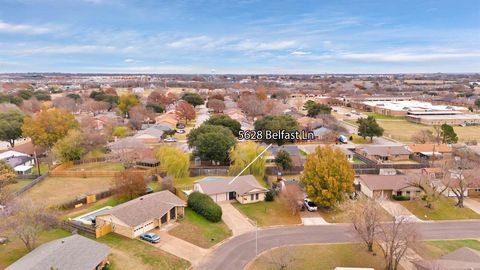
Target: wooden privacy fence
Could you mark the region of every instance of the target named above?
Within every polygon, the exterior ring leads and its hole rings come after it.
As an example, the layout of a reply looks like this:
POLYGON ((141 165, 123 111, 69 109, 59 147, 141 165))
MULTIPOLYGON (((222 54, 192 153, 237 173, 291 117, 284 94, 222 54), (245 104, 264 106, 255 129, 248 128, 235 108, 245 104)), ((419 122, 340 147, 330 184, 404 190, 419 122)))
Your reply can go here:
POLYGON ((44 180, 49 174, 48 172, 47 172, 33 180, 25 186, 16 191, 15 191, 14 195, 17 196, 18 196, 30 189, 37 184, 44 180))
MULTIPOLYGON (((100 171, 96 170, 80 171, 72 171, 59 169, 57 168, 49 173, 49 176, 54 177, 76 177, 80 178, 99 177, 113 177, 120 173, 119 171, 100 171)), ((127 171, 141 173, 145 176, 156 174, 160 173, 164 171, 164 169, 160 167, 156 167, 158 168, 154 168, 142 170, 131 169, 127 171)))
POLYGON ((62 224, 63 228, 69 231, 79 231, 96 237, 97 238, 101 237, 111 232, 112 232, 112 228, 111 224, 105 224, 101 226, 91 225, 86 225, 78 221, 72 220, 65 220, 62 224))

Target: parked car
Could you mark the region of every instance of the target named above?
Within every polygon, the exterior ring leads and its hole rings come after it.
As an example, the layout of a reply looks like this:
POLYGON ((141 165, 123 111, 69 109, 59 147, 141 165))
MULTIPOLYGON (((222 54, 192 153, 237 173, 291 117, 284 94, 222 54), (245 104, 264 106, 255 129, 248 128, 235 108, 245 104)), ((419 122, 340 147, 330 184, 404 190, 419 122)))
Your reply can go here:
POLYGON ((185 125, 181 123, 177 123, 176 126, 176 128, 183 129, 185 128, 185 125))
POLYGON ((160 236, 154 233, 145 233, 140 236, 141 239, 151 243, 159 243, 160 241, 160 236))
POLYGON ((185 130, 183 129, 180 129, 176 130, 176 133, 180 134, 184 134, 185 132, 185 130))
POLYGON ((315 203, 314 203, 307 198, 307 199, 304 200, 304 204, 307 210, 311 212, 315 211, 319 210, 318 209, 315 203))
POLYGON ((145 194, 149 194, 154 193, 154 190, 152 188, 148 187, 147 187, 145 191, 145 194))
POLYGON ((176 139, 172 137, 167 137, 169 138, 165 138, 164 141, 165 142, 176 142, 177 140, 176 139))

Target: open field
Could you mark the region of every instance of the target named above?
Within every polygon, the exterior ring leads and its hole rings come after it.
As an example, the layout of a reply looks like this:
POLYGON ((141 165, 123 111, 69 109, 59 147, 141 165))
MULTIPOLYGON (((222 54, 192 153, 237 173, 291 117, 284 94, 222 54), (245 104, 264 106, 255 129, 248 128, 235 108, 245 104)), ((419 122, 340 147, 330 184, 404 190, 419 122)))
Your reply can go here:
POLYGON ((222 241, 232 235, 231 231, 226 224, 222 221, 215 223, 209 221, 195 212, 189 208, 185 208, 185 215, 184 219, 179 222, 181 223, 167 233, 170 234, 200 247, 205 248, 209 248, 222 241))
POLYGON ((112 184, 112 179, 103 177, 80 178, 66 177, 48 177, 21 196, 29 198, 34 201, 44 203, 51 206, 61 204, 74 199, 78 196, 89 194, 93 194, 102 191, 108 190, 112 184))
POLYGON ((248 204, 233 203, 231 204, 239 210, 239 211, 252 220, 256 220, 258 222, 258 226, 262 227, 278 225, 283 225, 300 224, 301 222, 299 214, 292 215, 291 211, 287 207, 277 196, 274 201, 270 202, 260 202, 248 204))
POLYGON ((437 259, 442 256, 447 254, 459 248, 463 247, 467 247, 478 250, 480 251, 480 241, 476 240, 437 240, 435 241, 425 241, 421 242, 414 248, 417 253, 422 257, 426 259, 437 259))
POLYGON ((335 269, 335 267, 368 267, 376 269, 384 269, 384 263, 382 254, 373 255, 367 251, 365 246, 361 244, 329 244, 325 245, 311 245, 289 246, 274 249, 262 254, 253 261, 246 269, 251 270, 262 270, 279 269, 279 265, 287 264, 286 269, 310 270, 311 269, 335 269))
POLYGON ((398 202, 405 207, 415 215, 419 218, 425 220, 444 220, 467 219, 479 219, 480 215, 468 208, 460 208, 456 207, 454 199, 448 198, 441 196, 438 201, 434 203, 434 209, 429 209, 424 206, 424 201, 420 200, 406 201, 398 202))
POLYGON ((188 269, 191 264, 187 261, 177 257, 154 247, 137 239, 131 239, 111 233, 98 239, 99 242, 109 245, 112 249, 112 253, 109 258, 112 263, 113 269, 118 270, 140 269, 143 270, 166 269, 188 269))
MULTIPOLYGON (((381 114, 370 112, 361 112, 370 116, 374 116, 379 124, 385 131, 383 136, 396 140, 407 143, 412 142, 411 139, 412 135, 413 135, 420 130, 425 129, 429 130, 434 131, 433 126, 428 126, 414 123, 407 121, 405 117, 400 117, 386 116, 381 114)), ((463 142, 467 141, 474 140, 480 141, 480 127, 476 126, 469 126, 465 127, 457 126, 453 127, 459 138, 459 141, 463 142)), ((346 122, 356 125, 356 120, 350 119, 345 119, 346 122)), ((357 143, 354 138, 354 143, 357 143)))
POLYGON ((7 188, 11 191, 14 192, 25 186, 31 182, 32 182, 32 179, 17 179, 17 182, 15 183, 9 184, 5 187, 7 188))
MULTIPOLYGON (((9 265, 28 253, 28 251, 23 243, 19 238, 11 236, 9 239, 11 241, 6 244, 0 246, 0 269, 5 269, 9 265)), ((49 241, 68 236, 71 234, 65 230, 59 229, 55 229, 48 231, 42 233, 37 241, 37 246, 49 241)))
POLYGON ((71 171, 121 171, 125 170, 125 169, 122 163, 113 163, 99 162, 97 163, 88 163, 76 165, 67 168, 66 170, 71 171))

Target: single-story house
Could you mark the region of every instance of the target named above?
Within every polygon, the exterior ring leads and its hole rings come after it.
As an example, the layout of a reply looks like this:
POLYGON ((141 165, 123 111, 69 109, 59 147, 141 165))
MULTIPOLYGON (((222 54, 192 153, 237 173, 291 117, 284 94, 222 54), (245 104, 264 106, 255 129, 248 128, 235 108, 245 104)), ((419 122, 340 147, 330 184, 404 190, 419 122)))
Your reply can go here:
POLYGON ((407 148, 417 156, 421 158, 429 160, 434 158, 437 159, 447 156, 451 156, 452 152, 452 148, 450 145, 446 144, 410 144, 407 148))
POLYGON ((38 247, 6 268, 6 270, 49 270, 53 269, 64 270, 98 270, 102 269, 104 265, 108 263, 108 256, 110 253, 110 249, 107 245, 99 243, 88 238, 76 234, 74 235, 48 242, 38 247))
POLYGON ((264 201, 265 195, 268 191, 265 187, 261 186, 253 175, 246 175, 244 176, 239 176, 232 182, 233 178, 209 177, 205 178, 194 183, 194 190, 208 195, 216 202, 226 201, 235 199, 242 204, 264 201))
POLYGON ((11 150, 1 153, 0 154, 0 160, 4 160, 5 161, 13 168, 17 175, 21 175, 30 174, 33 166, 35 164, 33 158, 26 154, 18 152, 11 150))
POLYGON ((171 129, 175 129, 178 122, 178 119, 175 113, 175 111, 171 111, 166 113, 165 113, 156 117, 155 119, 155 123, 165 125, 171 128, 171 129))
POLYGON ((154 127, 149 127, 149 128, 142 130, 138 131, 133 137, 140 140, 144 143, 157 143, 162 140, 161 139, 161 138, 164 133, 165 132, 160 129, 158 129, 154 127))
POLYGON ((335 149, 338 149, 346 156, 348 160, 352 162, 354 157, 354 153, 347 147, 343 145, 333 145, 334 150, 335 149))
POLYGON ((367 196, 371 198, 385 198, 390 199, 393 195, 400 196, 406 196, 412 198, 416 197, 417 193, 421 193, 421 189, 410 185, 409 180, 406 175, 360 175, 358 178, 360 185, 360 190, 367 196))
POLYGON ((184 215, 184 210, 186 203, 178 197, 169 191, 166 190, 146 195, 124 203, 107 210, 96 216, 96 225, 99 226, 111 225, 112 231, 116 233, 130 238, 134 238, 153 229, 160 227, 172 220, 176 220, 179 215, 184 215))
POLYGON ((476 175, 475 170, 465 170, 462 172, 455 170, 450 170, 445 175, 444 179, 431 179, 432 185, 436 185, 442 189, 448 184, 448 188, 444 190, 443 195, 450 197, 454 197, 456 196, 454 191, 457 191, 457 193, 462 189, 464 190, 464 197, 480 197, 480 176, 476 175), (461 183, 462 182, 463 188, 459 188, 461 183), (460 179, 467 179, 465 181, 460 181, 460 179))
POLYGON ((25 143, 20 144, 16 144, 11 150, 25 154, 29 155, 30 157, 34 157, 36 153, 37 157, 41 157, 45 156, 45 153, 47 149, 45 146, 36 146, 30 141, 25 143))
POLYGON ((365 157, 371 160, 379 162, 379 163, 387 161, 408 161, 409 157, 412 152, 402 145, 363 145, 356 148, 356 152, 365 157))
POLYGON ((412 261, 413 266, 414 264, 414 269, 421 270, 480 270, 480 252, 476 250, 466 247, 462 247, 435 260, 424 260, 412 261))

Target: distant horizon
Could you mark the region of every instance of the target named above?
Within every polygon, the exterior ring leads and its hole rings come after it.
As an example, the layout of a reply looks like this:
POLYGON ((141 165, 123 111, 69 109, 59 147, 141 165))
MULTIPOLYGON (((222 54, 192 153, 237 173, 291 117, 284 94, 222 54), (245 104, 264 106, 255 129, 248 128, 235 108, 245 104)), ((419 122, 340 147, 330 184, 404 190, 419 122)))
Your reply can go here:
POLYGON ((127 73, 85 72, 57 72, 51 71, 53 72, 0 72, 0 75, 18 75, 37 74, 41 75, 46 74, 73 75, 173 75, 197 75, 220 76, 230 75, 253 76, 283 76, 287 75, 304 76, 336 75, 433 75, 437 74, 438 75, 442 74, 447 75, 480 75, 480 71, 476 72, 406 72, 384 73, 212 73, 146 73, 135 73, 133 72, 127 73))

